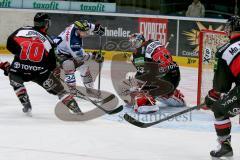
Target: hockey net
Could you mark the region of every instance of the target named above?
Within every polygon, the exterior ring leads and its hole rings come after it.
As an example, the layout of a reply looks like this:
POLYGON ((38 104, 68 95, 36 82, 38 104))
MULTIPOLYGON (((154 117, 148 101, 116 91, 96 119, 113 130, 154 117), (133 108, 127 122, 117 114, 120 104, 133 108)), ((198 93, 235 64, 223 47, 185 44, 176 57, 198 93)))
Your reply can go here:
POLYGON ((215 55, 217 49, 230 40, 224 32, 209 30, 202 30, 199 35, 199 58, 198 77, 198 88, 197 103, 198 105, 204 102, 204 99, 210 89, 212 89, 212 82, 214 73, 215 55))

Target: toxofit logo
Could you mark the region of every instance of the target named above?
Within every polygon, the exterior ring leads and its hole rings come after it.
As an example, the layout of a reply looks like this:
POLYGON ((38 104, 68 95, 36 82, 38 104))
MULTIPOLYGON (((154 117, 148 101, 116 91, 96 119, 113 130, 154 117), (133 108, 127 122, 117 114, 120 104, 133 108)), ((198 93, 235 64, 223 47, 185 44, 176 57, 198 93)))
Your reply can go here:
POLYGON ((45 9, 58 10, 59 9, 58 6, 59 8, 59 3, 53 1, 49 3, 50 2, 47 2, 43 3, 45 2, 33 2, 33 8, 41 9, 45 9))
POLYGON ((10 8, 11 6, 11 0, 1 0, 0 3, 0 7, 3 8, 10 8))
POLYGON ((100 3, 97 4, 93 5, 95 4, 91 5, 82 4, 80 5, 80 9, 81 11, 96 12, 104 12, 105 10, 105 5, 100 3))

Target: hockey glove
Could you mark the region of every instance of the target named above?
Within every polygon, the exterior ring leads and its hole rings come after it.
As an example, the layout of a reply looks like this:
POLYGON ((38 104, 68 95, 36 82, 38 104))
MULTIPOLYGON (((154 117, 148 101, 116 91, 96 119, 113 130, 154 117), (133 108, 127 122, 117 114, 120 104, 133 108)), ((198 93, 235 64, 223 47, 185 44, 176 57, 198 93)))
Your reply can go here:
POLYGON ((102 54, 98 53, 100 52, 94 51, 92 54, 92 59, 93 59, 98 63, 102 63, 104 60, 104 56, 103 58, 102 54))
POLYGON ((205 103, 207 107, 211 109, 213 104, 215 104, 213 103, 220 99, 221 94, 213 89, 211 89, 208 93, 208 94, 205 98, 205 103))
POLYGON ((7 61, 5 62, 1 62, 0 64, 0 68, 4 71, 4 75, 7 76, 8 76, 9 71, 10 67, 10 63, 7 61))
POLYGON ((93 32, 100 36, 102 36, 105 32, 105 28, 104 28, 99 24, 95 24, 95 27, 93 32))
POLYGON ((52 72, 55 77, 59 79, 60 77, 61 71, 60 67, 56 67, 52 72))

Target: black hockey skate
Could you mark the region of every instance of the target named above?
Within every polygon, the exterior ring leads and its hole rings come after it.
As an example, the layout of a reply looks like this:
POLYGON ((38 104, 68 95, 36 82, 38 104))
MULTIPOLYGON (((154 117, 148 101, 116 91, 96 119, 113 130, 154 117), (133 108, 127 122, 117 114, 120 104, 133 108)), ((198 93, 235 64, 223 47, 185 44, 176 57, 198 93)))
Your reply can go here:
POLYGON ((26 115, 31 116, 32 116, 31 112, 32 108, 30 103, 28 103, 25 105, 24 106, 22 109, 22 110, 26 115))
POLYGON ((232 157, 233 155, 233 151, 231 145, 231 136, 229 137, 224 141, 220 141, 218 138, 218 142, 220 146, 221 147, 217 150, 214 150, 210 152, 210 154, 211 156, 216 158, 227 157, 232 157))
POLYGON ((69 108, 71 113, 76 114, 78 114, 83 115, 83 114, 77 103, 74 99, 70 98, 72 99, 67 98, 62 101, 63 103, 64 104, 69 108))

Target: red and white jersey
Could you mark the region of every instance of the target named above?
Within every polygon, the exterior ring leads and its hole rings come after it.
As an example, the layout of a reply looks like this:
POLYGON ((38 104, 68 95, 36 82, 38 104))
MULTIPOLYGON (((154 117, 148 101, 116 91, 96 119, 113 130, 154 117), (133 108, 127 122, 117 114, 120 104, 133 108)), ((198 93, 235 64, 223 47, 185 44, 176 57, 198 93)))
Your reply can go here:
POLYGON ((8 37, 7 44, 7 48, 11 53, 15 55, 10 71, 25 73, 33 74, 34 73, 42 73, 53 70, 56 66, 56 60, 54 50, 54 44, 50 37, 44 33, 38 30, 33 27, 24 27, 17 30, 8 37))
POLYGON ((215 71, 213 83, 213 88, 217 91, 222 93, 226 93, 231 89, 232 83, 236 83, 236 85, 240 85, 240 35, 238 35, 231 38, 230 42, 229 42, 224 45, 217 51, 216 56, 216 60, 217 62, 214 67, 215 71))

